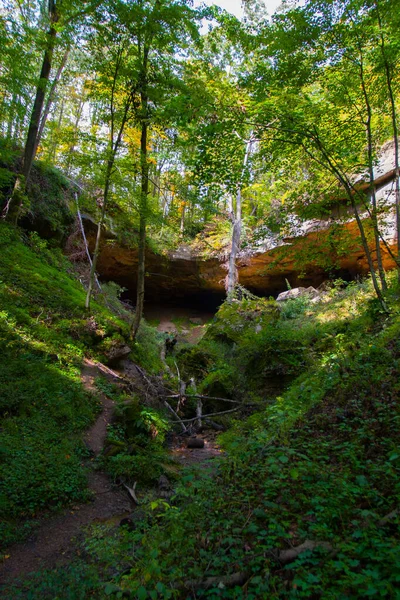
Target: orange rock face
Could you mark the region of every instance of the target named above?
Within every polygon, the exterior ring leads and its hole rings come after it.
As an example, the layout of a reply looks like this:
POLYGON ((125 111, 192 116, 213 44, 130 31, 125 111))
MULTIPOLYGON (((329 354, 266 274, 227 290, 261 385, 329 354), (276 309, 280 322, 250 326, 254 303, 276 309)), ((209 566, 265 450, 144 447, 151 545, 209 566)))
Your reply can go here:
MULTIPOLYGON (((269 250, 251 251, 241 254, 237 261, 240 283, 253 292, 264 296, 275 295, 287 289, 287 280, 291 287, 306 287, 311 285, 316 287, 331 276, 349 279, 368 273, 368 263, 360 241, 357 226, 353 220, 339 227, 333 228, 323 224, 304 235, 282 240, 269 250)), ((148 250, 146 262, 146 298, 151 301, 163 301, 196 298, 201 301, 205 297, 223 298, 225 292, 226 258, 204 258, 191 252, 187 246, 165 256, 157 255, 148 250)), ((128 289, 128 294, 134 296, 138 258, 137 249, 126 247, 113 240, 107 239, 102 245, 97 269, 102 279, 114 281, 128 289)), ((395 263, 387 249, 382 244, 382 252, 385 269, 394 269, 395 263)), ((398 250, 391 234, 388 244, 393 254, 398 250)), ((89 244, 94 246, 94 235, 90 230, 88 234, 89 244)), ((370 247, 374 248, 371 234, 370 247)))

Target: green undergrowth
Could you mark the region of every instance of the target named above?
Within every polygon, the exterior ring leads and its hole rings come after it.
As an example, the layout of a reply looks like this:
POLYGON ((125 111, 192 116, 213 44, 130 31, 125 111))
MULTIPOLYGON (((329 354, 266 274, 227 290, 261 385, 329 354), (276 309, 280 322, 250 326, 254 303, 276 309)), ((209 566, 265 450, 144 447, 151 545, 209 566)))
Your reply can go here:
POLYGON ((85 471, 82 463, 88 451, 82 442, 81 432, 89 426, 99 409, 98 399, 84 391, 80 379, 81 362, 85 356, 101 358, 105 348, 126 338, 128 334, 128 325, 95 302, 89 318, 84 309, 85 292, 80 282, 71 276, 69 263, 58 250, 48 250, 46 243, 35 234, 25 237, 19 230, 3 224, 0 228, 0 409, 2 420, 0 455, 0 510, 1 516, 0 537, 4 546, 24 536, 32 523, 43 509, 56 509, 70 502, 88 500, 85 471))
POLYGON ((166 435, 170 428, 168 421, 159 411, 143 403, 140 397, 122 390, 118 386, 100 378, 96 382, 99 389, 109 397, 113 399, 116 405, 112 423, 108 427, 104 450, 98 462, 111 476, 116 481, 122 481, 132 487, 135 481, 142 489, 155 484, 160 476, 165 473, 173 474, 177 471, 171 460, 165 443, 166 435))
MULTIPOLYGON (((142 508, 147 516, 131 530, 99 525, 92 529, 84 545, 88 558, 85 569, 96 563, 98 579, 91 586, 93 597, 183 598, 303 598, 344 599, 376 597, 400 598, 400 571, 399 514, 392 512, 399 507, 400 433, 399 423, 400 321, 396 288, 389 293, 390 317, 381 314, 373 298, 369 282, 330 289, 317 304, 304 301, 284 306, 272 325, 267 323, 258 333, 249 329, 247 338, 218 342, 210 325, 208 338, 195 349, 187 349, 184 363, 189 370, 198 351, 198 377, 207 378, 213 367, 211 356, 222 358, 229 356, 234 366, 242 365, 241 384, 247 376, 251 388, 251 352, 270 356, 267 332, 274 333, 275 350, 286 347, 290 329, 295 344, 301 345, 301 364, 293 370, 292 380, 273 401, 266 394, 264 406, 246 420, 239 420, 219 439, 226 451, 213 470, 186 469, 170 502, 158 501, 142 508), (207 577, 222 577, 242 573, 247 584, 235 587, 218 581, 207 590, 200 583, 207 577), (325 543, 285 562, 279 552, 302 545, 307 540, 325 543)), ((255 377, 257 394, 262 394, 264 378, 255 377)))
MULTIPOLYGON (((34 161, 23 201, 23 211, 21 223, 25 229, 38 232, 43 238, 51 239, 58 244, 66 239, 75 218, 75 210, 73 192, 73 188, 70 182, 61 171, 41 161, 34 161)), ((11 146, 4 140, 0 138, 0 206, 2 210, 6 199, 10 197, 16 174, 20 170, 19 161, 23 153, 20 148, 11 146)))

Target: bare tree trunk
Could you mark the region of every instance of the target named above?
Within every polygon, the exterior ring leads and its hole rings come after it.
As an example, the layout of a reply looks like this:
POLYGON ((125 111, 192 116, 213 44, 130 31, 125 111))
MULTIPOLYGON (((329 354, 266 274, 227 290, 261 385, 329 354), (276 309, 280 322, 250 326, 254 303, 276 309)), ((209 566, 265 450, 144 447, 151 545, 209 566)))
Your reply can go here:
POLYGON ((13 129, 13 127, 15 131, 14 124, 14 117, 12 107, 16 105, 16 102, 17 98, 15 94, 12 95, 11 104, 10 102, 11 109, 8 120, 7 127, 6 138, 8 139, 12 139, 13 129))
POLYGON ((242 181, 249 157, 252 140, 252 133, 249 139, 246 143, 242 175, 238 184, 236 198, 236 206, 235 217, 233 221, 232 239, 231 250, 229 260, 229 268, 227 282, 227 295, 232 294, 238 282, 238 271, 236 265, 236 258, 240 248, 240 244, 242 223, 242 189, 241 191, 242 181))
POLYGON ((61 77, 63 71, 66 65, 70 51, 69 47, 65 52, 54 79, 52 83, 51 87, 45 107, 40 122, 40 124, 35 142, 34 155, 36 155, 38 147, 42 138, 47 119, 51 108, 54 101, 56 89, 61 77))
POLYGON ((238 282, 238 271, 236 265, 236 259, 240 246, 242 218, 241 209, 241 188, 239 183, 236 199, 236 212, 233 224, 231 250, 229 260, 229 266, 227 288, 228 297, 233 292, 238 282))
POLYGON ((73 140, 68 151, 68 156, 67 158, 66 171, 69 176, 71 172, 72 161, 75 150, 77 139, 77 135, 79 124, 82 114, 84 103, 82 99, 79 102, 78 108, 75 119, 73 133, 73 140))
POLYGON ((185 218, 186 206, 186 202, 182 202, 181 205, 181 213, 180 232, 180 237, 182 238, 184 237, 185 225, 185 218))
POLYGON ((108 198, 111 179, 111 175, 114 162, 115 154, 111 157, 110 157, 107 163, 107 167, 103 197, 103 202, 100 219, 98 225, 95 245, 91 267, 90 271, 89 280, 85 304, 86 309, 90 309, 90 302, 96 274, 96 270, 99 253, 101 237, 101 233, 104 223, 108 198))
MULTIPOLYGON (((82 236, 84 243, 86 253, 89 263, 90 267, 92 267, 92 259, 90 253, 86 236, 84 228, 78 200, 78 194, 79 193, 75 192, 75 199, 77 210, 78 221, 82 236)), ((101 292, 101 286, 98 279, 96 275, 95 276, 95 281, 98 288, 101 292)))
POLYGON ((47 87, 51 69, 53 55, 57 34, 57 30, 56 25, 59 18, 55 0, 49 0, 49 6, 50 28, 47 35, 47 41, 43 59, 39 81, 37 88, 26 141, 21 171, 18 175, 15 182, 12 194, 7 203, 2 216, 7 219, 16 223, 19 217, 23 201, 23 196, 35 156, 36 141, 47 87))

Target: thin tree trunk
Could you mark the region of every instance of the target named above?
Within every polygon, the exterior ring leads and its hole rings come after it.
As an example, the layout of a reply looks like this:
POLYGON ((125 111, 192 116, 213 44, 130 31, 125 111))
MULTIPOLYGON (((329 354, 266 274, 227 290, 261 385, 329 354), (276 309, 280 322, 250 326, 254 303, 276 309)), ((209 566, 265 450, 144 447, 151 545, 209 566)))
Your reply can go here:
POLYGON ((53 55, 57 34, 57 30, 56 26, 59 17, 56 6, 55 0, 49 0, 49 6, 50 28, 47 35, 47 42, 42 64, 39 82, 37 88, 26 141, 21 171, 18 175, 15 182, 12 194, 7 203, 2 216, 7 219, 16 223, 19 217, 23 201, 23 196, 29 177, 35 155, 35 146, 47 87, 51 69, 53 55))
MULTIPOLYGON (((78 221, 82 236, 84 243, 86 254, 88 258, 89 264, 91 267, 92 265, 92 259, 90 253, 86 236, 84 228, 78 200, 78 194, 79 193, 75 192, 75 199, 77 210, 78 221)), ((100 292, 101 290, 101 286, 98 279, 96 275, 95 276, 95 282, 100 292)))
POLYGON ((79 102, 78 109, 75 120, 74 125, 73 136, 73 140, 71 145, 68 151, 68 155, 66 167, 66 171, 69 176, 71 172, 72 161, 76 146, 77 139, 77 135, 79 124, 82 114, 84 103, 82 99, 79 102))
POLYGON ((16 110, 16 102, 17 98, 15 94, 13 94, 12 97, 10 105, 11 108, 8 120, 7 129, 6 135, 7 139, 12 139, 13 129, 13 127, 15 131, 14 124, 14 118, 13 109, 14 105, 16 110))
POLYGON ((87 293, 85 303, 85 308, 89 310, 92 292, 96 275, 96 270, 99 253, 101 237, 101 233, 104 223, 108 198, 111 179, 111 175, 114 162, 115 154, 108 159, 105 181, 105 184, 103 196, 103 202, 100 219, 98 225, 95 245, 89 278, 87 293))
MULTIPOLYGON (((142 121, 141 138, 141 187, 140 210, 139 243, 139 248, 137 282, 137 295, 135 315, 132 325, 132 338, 135 339, 139 328, 143 313, 145 289, 145 254, 146 236, 147 214, 147 198, 149 190, 149 167, 147 159, 147 144, 148 128, 146 118, 142 121)), ((142 108, 147 115, 147 97, 144 92, 142 95, 142 108)))
MULTIPOLYGON (((376 273, 363 224, 361 220, 351 187, 346 178, 335 165, 326 151, 321 141, 316 133, 312 138, 327 163, 328 167, 322 162, 321 164, 331 172, 343 186, 345 190, 352 207, 359 230, 362 244, 367 260, 375 292, 383 310, 389 312, 377 280, 376 273)), ((303 145, 303 147, 313 160, 317 160, 315 158, 303 145)))
POLYGON ((51 145, 49 149, 49 159, 52 164, 54 164, 56 160, 57 149, 58 145, 58 138, 57 134, 61 129, 64 112, 65 102, 63 98, 60 106, 60 110, 57 125, 57 129, 55 133, 53 132, 52 138, 51 145))
POLYGON ((35 142, 34 155, 36 155, 38 147, 42 138, 47 119, 51 108, 55 98, 55 93, 63 71, 66 65, 70 51, 69 47, 65 52, 54 79, 52 83, 51 87, 45 107, 40 122, 40 124, 35 142))
MULTIPOLYGON (((143 314, 145 287, 145 255, 148 201, 149 187, 149 166, 147 154, 148 134, 148 105, 149 101, 147 88, 148 82, 148 63, 151 40, 147 40, 147 45, 145 44, 143 48, 143 58, 141 68, 140 82, 141 86, 140 90, 141 134, 141 151, 140 155, 141 173, 140 215, 139 232, 139 248, 137 282, 137 293, 135 313, 131 328, 131 335, 133 340, 136 338, 140 325, 143 314)), ((160 1, 156 0, 154 11, 158 9, 160 1)), ((141 41, 139 38, 139 55, 141 55, 141 41)))
MULTIPOLYGON (((380 14, 378 1, 376 1, 377 14, 380 33, 380 44, 382 57, 384 62, 386 80, 390 102, 392 127, 393 131, 395 157, 395 200, 396 220, 397 254, 397 265, 400 265, 400 155, 398 134, 397 112, 394 92, 392 84, 392 77, 390 67, 386 53, 385 40, 383 32, 382 22, 380 14)), ((400 285, 400 269, 398 269, 398 281, 400 285)))
POLYGON ((85 308, 90 309, 90 301, 96 275, 96 269, 100 246, 101 233, 105 218, 113 168, 118 150, 121 143, 123 132, 127 121, 132 99, 132 89, 125 103, 124 111, 116 140, 114 143, 115 120, 115 97, 116 85, 120 68, 122 61, 122 49, 120 49, 115 67, 112 87, 111 92, 110 108, 111 120, 109 150, 109 155, 106 168, 103 198, 103 205, 97 231, 96 239, 93 257, 90 273, 87 294, 85 302, 85 308))
POLYGON ((118 134, 117 138, 114 144, 112 146, 113 135, 114 137, 113 126, 111 129, 111 154, 107 162, 104 191, 103 196, 103 204, 99 221, 98 226, 95 245, 91 268, 85 306, 86 310, 90 308, 90 301, 96 275, 96 269, 100 246, 101 233, 104 223, 108 199, 112 172, 114 165, 116 156, 121 142, 124 129, 128 116, 131 98, 129 98, 126 104, 123 117, 118 134))
POLYGON ((184 237, 185 225, 185 218, 186 206, 186 202, 182 202, 181 205, 181 213, 180 232, 180 237, 182 238, 184 237))
POLYGON ((376 252, 376 257, 378 270, 382 288, 384 292, 387 290, 387 286, 385 272, 383 266, 378 223, 377 208, 376 193, 374 181, 373 152, 372 116, 372 111, 365 83, 363 61, 361 45, 359 46, 360 58, 360 78, 361 86, 367 112, 367 119, 365 123, 367 136, 368 158, 369 186, 369 191, 372 203, 371 219, 373 227, 376 252))

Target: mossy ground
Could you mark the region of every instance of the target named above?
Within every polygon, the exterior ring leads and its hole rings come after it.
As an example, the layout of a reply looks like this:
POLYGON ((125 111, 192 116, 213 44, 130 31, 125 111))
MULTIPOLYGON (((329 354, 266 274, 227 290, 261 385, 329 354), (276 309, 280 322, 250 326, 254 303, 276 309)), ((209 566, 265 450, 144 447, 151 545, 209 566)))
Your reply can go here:
POLYGON ((82 461, 88 452, 82 441, 81 432, 89 426, 98 410, 97 398, 84 392, 80 380, 80 367, 84 355, 100 356, 104 342, 128 333, 127 324, 113 315, 104 306, 94 303, 90 318, 84 311, 85 292, 81 284, 68 273, 70 265, 56 249, 49 251, 43 241, 35 235, 23 241, 21 231, 6 225, 0 226, 0 390, 0 409, 2 418, 0 480, 1 541, 5 545, 24 536, 38 513, 45 508, 58 508, 67 503, 87 500, 86 479, 82 461))

